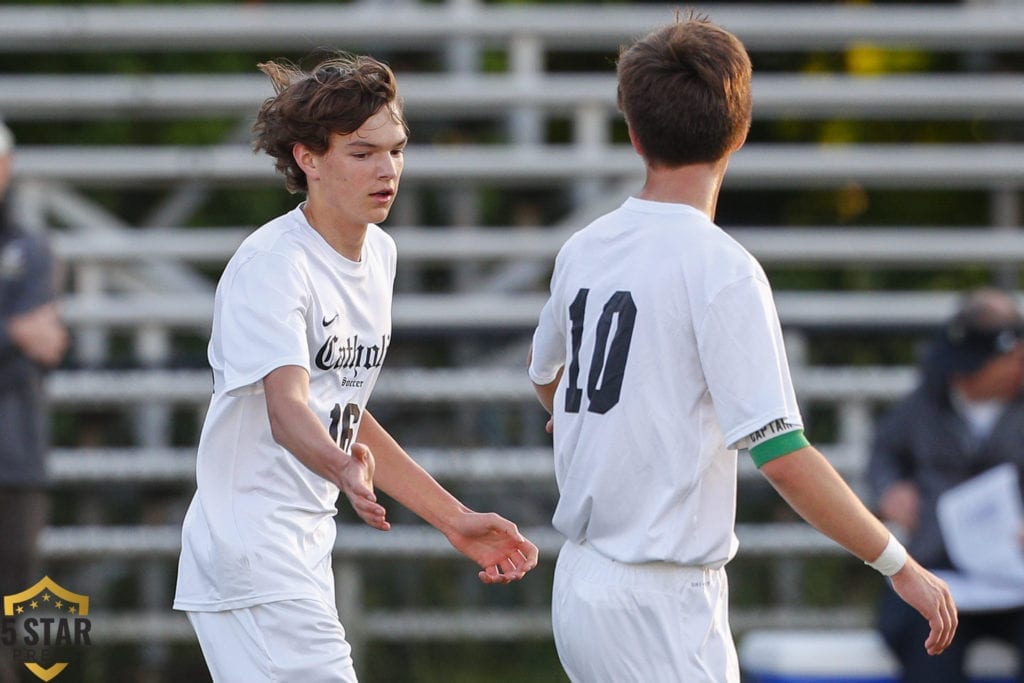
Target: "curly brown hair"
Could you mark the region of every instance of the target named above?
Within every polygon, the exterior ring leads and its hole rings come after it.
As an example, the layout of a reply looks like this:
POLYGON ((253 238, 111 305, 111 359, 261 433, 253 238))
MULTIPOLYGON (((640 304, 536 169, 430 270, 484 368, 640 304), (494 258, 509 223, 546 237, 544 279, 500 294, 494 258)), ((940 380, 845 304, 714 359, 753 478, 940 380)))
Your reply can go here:
POLYGON ((327 151, 332 133, 350 134, 384 107, 388 107, 395 121, 407 128, 403 113, 403 104, 394 74, 390 67, 372 57, 338 53, 324 59, 308 73, 290 62, 267 62, 258 64, 258 68, 270 77, 276 94, 262 102, 253 126, 255 151, 264 151, 275 160, 275 168, 285 176, 287 190, 293 193, 309 191, 306 176, 294 159, 292 151, 295 144, 300 143, 319 155, 327 151))
POLYGON ((749 56, 737 37, 703 17, 692 13, 656 30, 621 53, 618 63, 618 103, 649 164, 671 167, 717 161, 744 142, 751 123, 752 107, 751 84, 752 68, 749 56))

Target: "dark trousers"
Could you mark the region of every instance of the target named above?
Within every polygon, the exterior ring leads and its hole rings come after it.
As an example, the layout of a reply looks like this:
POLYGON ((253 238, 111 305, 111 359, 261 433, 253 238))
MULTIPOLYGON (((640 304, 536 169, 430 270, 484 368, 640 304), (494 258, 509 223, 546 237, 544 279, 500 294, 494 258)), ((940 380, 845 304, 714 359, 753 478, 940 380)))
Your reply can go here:
MULTIPOLYGON (((0 488, 0 596, 15 594, 29 588, 42 578, 39 567, 37 547, 39 534, 46 522, 48 506, 48 495, 40 490, 28 490, 0 488)), ((14 662, 10 650, 0 648, 0 683, 11 683, 23 680, 38 680, 21 665, 14 662)))
POLYGON ((970 644, 980 638, 987 637, 1001 640, 1013 646, 1018 655, 1018 667, 1015 680, 1024 683, 1021 658, 1024 654, 1024 608, 987 612, 960 612, 959 625, 954 641, 945 652, 936 656, 929 656, 923 646, 929 632, 928 624, 920 614, 901 600, 891 589, 886 589, 881 601, 879 616, 879 627, 884 640, 902 666, 904 683, 965 683, 969 680, 965 667, 966 652, 970 644))

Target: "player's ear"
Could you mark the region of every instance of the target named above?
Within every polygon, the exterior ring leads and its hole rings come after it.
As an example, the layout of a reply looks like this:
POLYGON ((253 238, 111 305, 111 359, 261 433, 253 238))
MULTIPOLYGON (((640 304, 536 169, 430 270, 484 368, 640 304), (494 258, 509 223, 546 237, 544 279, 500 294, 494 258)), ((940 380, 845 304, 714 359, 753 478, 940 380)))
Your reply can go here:
POLYGON ((732 153, 739 151, 744 145, 747 139, 747 135, 749 131, 749 127, 742 135, 738 136, 736 141, 735 141, 731 150, 729 151, 732 153))
POLYGON ((306 175, 308 179, 319 179, 318 166, 319 156, 302 143, 295 143, 292 148, 292 154, 295 161, 300 168, 306 175))

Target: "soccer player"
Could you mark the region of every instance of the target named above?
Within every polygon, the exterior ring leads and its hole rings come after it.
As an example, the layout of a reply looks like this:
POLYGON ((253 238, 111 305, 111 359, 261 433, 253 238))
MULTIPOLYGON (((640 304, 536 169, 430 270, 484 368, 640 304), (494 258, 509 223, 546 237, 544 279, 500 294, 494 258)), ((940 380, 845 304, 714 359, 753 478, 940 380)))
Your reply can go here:
POLYGON ((728 623, 726 565, 736 552, 735 521, 737 450, 747 448, 760 470, 803 519, 890 578, 896 592, 927 619, 931 627, 923 646, 934 655, 949 646, 957 623, 956 609, 945 584, 922 568, 866 508, 803 434, 770 285, 756 260, 712 222, 729 158, 744 143, 751 120, 751 62, 739 39, 702 17, 690 15, 657 29, 622 52, 618 64, 618 99, 633 145, 647 167, 641 192, 570 238, 556 257, 549 294, 532 341, 529 373, 542 404, 551 413, 559 499, 552 523, 567 539, 557 559, 552 606, 554 637, 561 661, 571 680, 590 683, 739 681, 738 663, 728 623))
POLYGON ((261 64, 277 93, 262 104, 254 127, 256 148, 273 157, 291 192, 305 193, 306 201, 252 233, 229 261, 217 288, 209 357, 215 384, 197 455, 197 490, 185 518, 174 608, 187 612, 215 681, 317 683, 356 682, 350 648, 336 608, 331 560, 336 535, 335 504, 341 491, 364 523, 382 531, 390 528, 374 490, 375 485, 440 530, 452 545, 480 566, 483 583, 505 583, 520 579, 537 564, 537 550, 508 519, 468 509, 417 465, 365 408, 391 343, 391 307, 397 255, 394 240, 375 224, 387 218, 402 174, 407 131, 394 74, 387 66, 369 57, 340 56, 324 61, 308 73, 286 64, 261 64))

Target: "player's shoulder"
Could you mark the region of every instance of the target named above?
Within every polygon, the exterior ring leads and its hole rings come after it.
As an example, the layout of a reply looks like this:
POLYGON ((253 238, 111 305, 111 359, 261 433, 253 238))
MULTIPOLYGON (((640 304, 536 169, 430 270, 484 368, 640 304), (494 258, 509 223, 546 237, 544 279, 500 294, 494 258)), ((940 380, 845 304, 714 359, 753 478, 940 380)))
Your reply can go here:
POLYGON ((561 255, 567 255, 577 250, 590 250, 592 243, 606 241, 630 229, 629 221, 624 211, 625 203, 615 209, 596 217, 592 221, 568 236, 563 243, 559 251, 561 255))
POLYGON ((674 236, 682 250, 690 256, 691 266, 703 264, 720 273, 734 273, 741 277, 753 275, 763 277, 763 270, 754 256, 724 228, 702 213, 699 217, 691 217, 687 224, 685 231, 677 231, 674 236))
POLYGON ((737 240, 725 230, 715 224, 711 224, 712 228, 707 231, 707 241, 710 250, 714 252, 717 257, 734 262, 737 266, 749 269, 753 272, 760 272, 761 268, 755 257, 737 240))
POLYGON ((224 274, 236 273, 240 270, 250 270, 262 267, 273 269, 285 264, 294 264, 302 262, 305 249, 302 244, 303 240, 301 224, 295 215, 296 209, 267 222, 248 235, 239 246, 229 261, 224 274))
POLYGON ((645 201, 631 196, 616 212, 608 214, 609 219, 630 227, 640 225, 647 231, 649 238, 657 243, 664 254, 675 254, 685 261, 688 269, 701 264, 713 265, 717 268, 728 266, 739 268, 758 268, 751 254, 734 238, 708 215, 696 207, 680 203, 645 201))
POLYGON ((265 223, 248 236, 241 245, 240 250, 251 251, 279 251, 293 249, 301 242, 303 219, 300 209, 296 208, 265 223))

